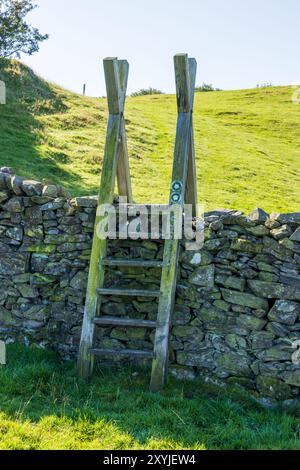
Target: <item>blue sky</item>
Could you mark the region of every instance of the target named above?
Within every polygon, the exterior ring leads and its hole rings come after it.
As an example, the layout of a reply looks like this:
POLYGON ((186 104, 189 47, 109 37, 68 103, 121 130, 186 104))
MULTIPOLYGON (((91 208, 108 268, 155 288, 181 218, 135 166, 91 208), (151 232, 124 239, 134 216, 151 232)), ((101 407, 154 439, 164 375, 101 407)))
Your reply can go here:
POLYGON ((106 94, 101 61, 105 56, 117 56, 130 61, 129 92, 145 87, 152 86, 170 93, 174 93, 173 55, 178 52, 187 52, 198 60, 198 83, 207 82, 224 89, 235 89, 255 87, 257 83, 270 82, 276 85, 300 83, 300 61, 299 54, 300 32, 300 0, 117 0, 37 0, 39 8, 30 14, 30 21, 42 31, 50 34, 50 39, 41 46, 40 52, 31 57, 24 56, 23 60, 42 76, 71 90, 81 92, 83 83, 87 83, 87 95, 100 96, 106 94))

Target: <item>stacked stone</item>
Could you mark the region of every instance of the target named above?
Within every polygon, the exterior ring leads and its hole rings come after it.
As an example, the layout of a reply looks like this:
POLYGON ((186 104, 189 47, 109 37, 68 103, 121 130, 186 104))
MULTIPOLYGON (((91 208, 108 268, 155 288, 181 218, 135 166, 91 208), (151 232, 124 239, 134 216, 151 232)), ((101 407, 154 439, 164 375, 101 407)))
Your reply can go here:
POLYGON ((176 351, 176 362, 183 367, 174 367, 173 374, 193 377, 196 372, 210 380, 222 380, 231 383, 239 383, 251 388, 257 387, 260 392, 274 398, 288 397, 298 393, 300 385, 300 366, 292 362, 292 354, 298 351, 294 342, 300 340, 300 213, 280 214, 268 214, 257 208, 248 218, 240 212, 226 211, 215 211, 207 214, 204 247, 200 252, 184 252, 182 259, 182 275, 178 290, 177 302, 186 313, 182 326, 173 327, 174 347, 176 351))
POLYGON ((18 340, 28 344, 35 343, 42 346, 55 348, 67 358, 73 357, 77 350, 82 316, 95 213, 96 198, 83 198, 83 207, 78 205, 76 200, 72 200, 62 188, 56 185, 29 180, 13 175, 10 168, 0 168, 0 337, 8 342, 18 340))
MULTIPOLYGON (((197 251, 187 251, 182 243, 176 299, 171 335, 170 370, 176 377, 193 378, 198 375, 221 384, 238 383, 276 399, 289 398, 298 395, 300 387, 300 353, 298 358, 296 341, 300 341, 300 213, 270 214, 256 208, 248 217, 237 211, 214 211, 206 214, 204 247, 197 251)), ((10 342, 17 341, 53 348, 64 358, 74 360, 77 354, 82 322, 96 206, 96 197, 81 197, 73 199, 59 186, 45 182, 31 181, 15 176, 9 168, 0 168, 0 339, 10 342)), ((157 299, 145 298, 129 299, 111 296, 104 299, 101 306, 101 314, 155 320, 157 313, 157 299)), ((152 349, 154 332, 141 329, 98 328, 97 340, 101 347, 152 349)), ((161 269, 146 268, 110 268, 106 277, 106 286, 159 289, 161 269)), ((109 256, 115 258, 135 258, 161 261, 163 255, 163 242, 146 240, 110 240, 109 256)), ((122 361, 117 355, 115 361, 122 361)))
MULTIPOLYGON (((128 348, 130 349, 153 350, 154 332, 143 328, 127 328, 113 327, 111 328, 98 328, 97 335, 98 346, 116 349, 128 348)), ((156 320, 157 316, 158 306, 157 299, 149 297, 134 298, 126 297, 111 296, 102 299, 101 310, 101 315, 118 316, 139 319, 147 319, 156 320)), ((106 287, 110 287, 126 289, 138 289, 159 290, 161 271, 159 268, 147 268, 124 267, 120 268, 111 268, 107 271, 106 278, 106 287)), ((117 240, 109 242, 109 256, 114 258, 125 259, 161 260, 163 256, 163 243, 158 241, 154 242, 149 240, 117 240)), ((116 355, 112 362, 126 363, 126 358, 116 355)), ((104 361, 112 361, 111 355, 110 357, 104 357, 104 361)), ((141 364, 140 358, 137 363, 141 364)))
MULTIPOLYGON (((0 168, 0 338, 8 342, 17 340, 29 344, 34 343, 44 347, 54 348, 66 359, 74 359, 77 354, 81 329, 94 224, 97 201, 97 197, 80 197, 73 199, 60 187, 56 185, 29 180, 13 175, 10 168, 0 168)), ((104 347, 152 349, 153 335, 141 329, 99 328, 97 333, 98 341, 104 347)), ((156 299, 137 299, 132 302, 116 297, 108 297, 102 301, 101 314, 119 316, 124 315, 135 318, 156 318, 157 308, 156 299)), ((105 285, 132 288, 140 288, 147 285, 149 289, 159 289, 160 277, 160 269, 141 270, 137 273, 136 269, 124 268, 121 273, 117 268, 108 270, 105 285)), ((118 258, 162 259, 162 242, 141 241, 111 241, 108 255, 118 258)), ((121 357, 116 356, 117 361, 121 361, 121 357)))

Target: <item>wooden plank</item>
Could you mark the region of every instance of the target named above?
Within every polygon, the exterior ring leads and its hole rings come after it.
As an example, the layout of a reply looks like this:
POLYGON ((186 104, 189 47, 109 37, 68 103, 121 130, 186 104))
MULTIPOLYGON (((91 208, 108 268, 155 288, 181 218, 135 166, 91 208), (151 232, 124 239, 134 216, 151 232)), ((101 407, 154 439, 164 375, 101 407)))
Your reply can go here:
POLYGON ((179 252, 179 240, 165 240, 164 261, 170 264, 162 270, 161 289, 161 294, 159 299, 159 303, 154 348, 155 357, 153 361, 150 386, 150 391, 155 392, 161 390, 165 382, 168 370, 169 352, 169 334, 171 322, 171 314, 173 310, 175 297, 178 260, 179 252))
POLYGON ((189 72, 190 84, 190 110, 192 113, 194 104, 195 87, 196 83, 197 67, 197 63, 195 59, 193 58, 189 58, 188 61, 189 72))
MULTIPOLYGON (((104 282, 104 268, 100 262, 107 257, 107 240, 100 239, 97 234, 98 225, 103 221, 103 217, 97 213, 96 217, 90 263, 85 306, 78 360, 78 372, 81 377, 88 379, 92 372, 93 368, 93 358, 89 351, 93 342, 94 332, 94 327, 93 318, 95 317, 100 306, 100 302, 96 293, 96 289, 103 286, 104 282)), ((118 133, 120 122, 119 117, 113 116, 109 118, 105 151, 101 180, 98 205, 108 203, 112 203, 113 197, 113 192, 116 169, 118 138, 118 133)))
POLYGON ((127 202, 129 203, 133 202, 131 182, 128 155, 126 135, 124 114, 124 110, 126 95, 128 79, 129 69, 129 63, 125 60, 119 60, 118 63, 119 76, 120 88, 120 101, 119 99, 121 118, 121 127, 119 149, 118 157, 117 178, 119 195, 127 198, 127 202))
MULTIPOLYGON (((169 355, 169 336, 171 321, 171 317, 174 305, 175 297, 179 250, 180 243, 175 237, 176 216, 171 217, 170 228, 170 239, 165 241, 164 256, 163 255, 164 266, 162 270, 162 274, 156 332, 154 346, 155 357, 153 361, 150 388, 151 392, 156 392, 162 389, 167 375, 169 355)), ((192 119, 192 112, 194 89, 192 91, 190 86, 194 83, 190 76, 190 67, 193 74, 196 70, 194 61, 189 62, 186 54, 174 56, 178 113, 175 147, 174 152, 173 168, 170 195, 170 205, 178 204, 183 207, 186 190, 190 145, 191 141, 192 119)))
POLYGON ((131 267, 136 267, 155 268, 161 268, 163 265, 163 261, 153 260, 128 259, 105 259, 103 262, 104 265, 109 266, 131 267))
POLYGON ((161 291, 157 290, 147 290, 141 289, 111 288, 98 288, 97 291, 99 295, 109 295, 124 296, 145 297, 159 297, 161 291))
POLYGON ((109 111, 109 114, 114 115, 119 115, 121 111, 120 95, 121 93, 118 62, 117 58, 104 58, 103 62, 107 94, 107 98, 109 111))
MULTIPOLYGON (((132 213, 136 211, 137 212, 145 210, 145 207, 148 211, 152 210, 157 212, 155 213, 161 213, 168 210, 169 208, 169 204, 137 204, 132 203, 128 204, 122 204, 122 208, 126 209, 128 213, 129 211, 132 213)), ((119 206, 115 205, 117 213, 118 213, 119 206)), ((135 217, 131 215, 130 217, 135 217)))
POLYGON ((191 86, 189 73, 189 69, 188 54, 178 54, 174 56, 175 77, 176 85, 176 90, 178 113, 189 112, 191 108, 190 97, 190 86, 191 86))
POLYGON ((112 204, 113 200, 115 183, 117 164, 118 147, 120 131, 121 121, 120 116, 114 116, 110 115, 108 123, 105 152, 103 163, 101 178, 100 188, 99 193, 98 206, 107 203, 112 204))
POLYGON ((151 359, 154 357, 154 353, 152 351, 127 349, 108 349, 92 348, 90 352, 95 355, 117 355, 132 356, 151 359))
POLYGON ((177 204, 184 204, 184 200, 187 176, 188 160, 190 140, 191 126, 191 113, 179 113, 177 125, 175 147, 173 164, 172 181, 171 186, 170 205, 177 204), (176 183, 180 183, 180 189, 174 191, 172 186, 176 183), (180 196, 180 199, 176 201, 172 199, 175 193, 180 196))
POLYGON ((124 117, 122 115, 121 122, 120 140, 119 144, 118 157, 117 178, 119 195, 127 198, 127 203, 132 203, 133 201, 130 171, 128 156, 127 143, 124 117))
POLYGON ((195 151, 194 142, 194 138, 193 125, 191 121, 190 139, 189 150, 188 164, 187 179, 186 187, 185 204, 192 204, 192 216, 195 217, 198 215, 198 208, 197 210, 198 202, 197 179, 196 172, 195 151))
POLYGON ((181 183, 181 190, 179 191, 181 198, 179 202, 184 205, 184 198, 186 189, 189 154, 191 145, 192 129, 193 121, 192 116, 194 97, 194 89, 196 77, 196 61, 193 59, 187 59, 186 55, 184 61, 182 55, 175 56, 175 66, 177 93, 178 111, 178 116, 173 164, 170 204, 173 204, 172 197, 172 188, 175 182, 181 183), (183 105, 186 101, 186 94, 189 93, 188 104, 184 108, 183 105), (190 77, 190 70, 192 75, 190 77))
POLYGON ((118 60, 119 79, 120 87, 120 112, 124 112, 124 110, 126 95, 128 81, 129 69, 129 65, 127 61, 125 60, 118 60))
MULTIPOLYGON (((198 215, 198 211, 197 207, 198 203, 197 180, 196 172, 195 151, 194 142, 193 117, 191 117, 191 125, 190 138, 189 149, 188 168, 186 190, 185 202, 192 205, 192 216, 195 217, 198 215)), ((190 81, 191 101, 190 99, 191 110, 192 112, 194 101, 194 94, 196 79, 197 63, 195 59, 191 58, 188 60, 189 68, 190 81)))
MULTIPOLYGON (((107 257, 107 240, 98 238, 98 226, 103 222, 104 216, 99 214, 97 209, 90 263, 85 306, 77 366, 79 375, 87 380, 90 376, 93 369, 93 357, 90 352, 90 348, 93 342, 94 332, 94 325, 93 320, 100 308, 101 302, 97 295, 96 289, 103 286, 104 282, 104 267, 100 262, 107 257)), ((116 114, 110 114, 108 122, 105 148, 98 201, 98 207, 103 204, 112 203, 113 199, 114 189, 117 167, 118 148, 119 142, 121 119, 120 115, 116 114)), ((119 86, 118 77, 113 81, 109 82, 111 76, 118 73, 117 62, 115 60, 105 62, 105 67, 107 83, 107 92, 110 110, 114 111, 117 105, 116 100, 116 96, 119 92, 119 86)))
POLYGON ((94 319, 94 323, 98 325, 115 326, 120 327, 143 328, 152 329, 156 328, 156 322, 150 320, 132 319, 120 317, 114 317, 106 316, 104 317, 97 317, 94 319))

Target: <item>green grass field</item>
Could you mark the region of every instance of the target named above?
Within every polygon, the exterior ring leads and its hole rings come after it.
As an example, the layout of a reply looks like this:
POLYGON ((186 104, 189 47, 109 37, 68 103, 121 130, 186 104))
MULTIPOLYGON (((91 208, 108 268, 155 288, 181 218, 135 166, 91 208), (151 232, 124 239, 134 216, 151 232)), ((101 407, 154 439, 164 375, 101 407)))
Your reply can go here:
MULTIPOLYGON (((291 99, 293 91, 292 87, 273 87, 273 88, 201 93, 196 93, 195 106, 195 140, 198 178, 199 200, 206 210, 223 207, 250 211, 258 205, 268 211, 299 211, 300 165, 300 105, 293 104, 291 99)), ((98 190, 107 118, 106 99, 85 98, 43 81, 29 69, 18 62, 0 59, 0 79, 7 83, 7 105, 0 107, 0 166, 12 166, 18 174, 40 180, 44 178, 61 184, 74 195, 95 194, 98 190)), ((127 99, 126 116, 129 152, 135 202, 143 203, 167 203, 171 173, 176 122, 176 101, 174 95, 151 95, 127 99)))
MULTIPOLYGON (((64 364, 51 352, 11 344, 8 348, 8 365, 0 368, 0 449, 300 449, 300 410, 294 410, 293 415, 280 410, 273 412, 262 409, 247 392, 231 388, 219 389, 201 382, 182 383, 171 380, 162 394, 156 396, 148 392, 148 374, 127 369, 115 371, 99 368, 88 386, 77 378, 74 363, 64 364)), ((199 200, 206 210, 221 207, 241 209, 247 212, 259 206, 268 211, 299 211, 300 106, 293 105, 291 86, 260 89, 205 93, 197 93, 195 101, 195 140, 198 176, 199 200)), ((39 180, 46 179, 62 185, 73 195, 96 194, 98 189, 108 112, 105 99, 85 98, 44 81, 19 62, 0 59, 0 78, 7 84, 7 105, 0 105, 0 166, 12 166, 19 175, 39 180)), ((128 142, 135 200, 142 203, 167 202, 171 172, 176 121, 176 99, 170 95, 153 95, 127 99, 126 110, 128 142)))
POLYGON ((0 449, 104 449, 108 450, 125 449, 229 449, 236 450, 259 449, 300 449, 300 410, 294 410, 293 415, 280 411, 267 411, 254 401, 247 392, 237 389, 226 388, 226 390, 198 381, 181 383, 170 378, 168 385, 162 394, 156 395, 148 393, 149 374, 124 368, 112 371, 98 367, 90 385, 77 379, 74 363, 61 363, 55 354, 35 348, 28 348, 18 345, 10 345, 7 352, 8 364, 0 368, 0 449))

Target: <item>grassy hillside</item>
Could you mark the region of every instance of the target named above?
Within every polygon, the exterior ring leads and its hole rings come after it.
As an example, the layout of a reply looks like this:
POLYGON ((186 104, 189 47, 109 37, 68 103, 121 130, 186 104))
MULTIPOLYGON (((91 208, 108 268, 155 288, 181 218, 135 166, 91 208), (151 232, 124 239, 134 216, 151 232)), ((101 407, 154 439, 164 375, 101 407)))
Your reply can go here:
MULTIPOLYGON (((274 87, 265 89, 203 93, 197 93, 195 101, 195 140, 197 163, 199 198, 206 210, 219 207, 235 208, 248 211, 259 205, 268 211, 299 211, 300 165, 300 105, 296 106, 291 100, 293 89, 289 87, 274 87)), ((5 81, 8 89, 6 106, 0 106, 0 165, 12 166, 18 174, 39 180, 43 178, 62 184, 74 195, 97 193, 103 152, 107 115, 106 99, 85 98, 43 81, 29 69, 18 62, 0 59, 0 79, 5 81)), ((175 97, 171 95, 153 95, 127 99, 126 110, 128 142, 135 200, 139 202, 166 202, 168 198, 175 135, 176 117, 175 97)))

